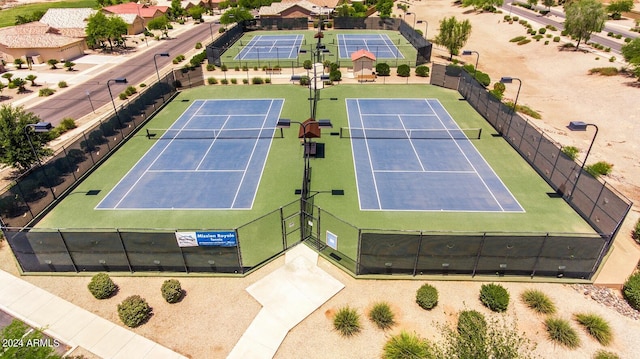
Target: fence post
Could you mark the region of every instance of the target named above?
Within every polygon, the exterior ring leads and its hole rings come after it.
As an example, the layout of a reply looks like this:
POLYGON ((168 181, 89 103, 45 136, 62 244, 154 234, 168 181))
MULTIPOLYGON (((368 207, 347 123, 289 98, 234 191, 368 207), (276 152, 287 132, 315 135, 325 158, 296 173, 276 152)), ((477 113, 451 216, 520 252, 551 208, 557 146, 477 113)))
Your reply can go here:
POLYGON ((56 230, 59 235, 61 239, 66 252, 69 257, 73 267, 76 273, 78 273, 79 272, 74 259, 70 253, 65 239, 61 231, 60 230, 56 230))
POLYGON ((414 263, 413 276, 415 277, 417 274, 417 266, 418 266, 421 249, 423 238, 423 231, 420 231, 419 237, 419 241, 417 250, 414 263))
POLYGON ((536 255, 536 259, 534 263, 533 270, 530 276, 532 278, 534 277, 536 272, 537 268, 540 258, 540 256, 543 251, 546 244, 547 238, 549 237, 549 233, 546 233, 541 246, 540 245, 540 249, 536 255))
POLYGON ((486 232, 482 234, 481 244, 478 250, 472 273, 472 277, 475 277, 476 272, 479 261, 483 248, 485 240, 486 234, 486 232))
POLYGON ((236 246, 237 250, 238 260, 239 269, 241 274, 244 274, 244 269, 242 257, 241 253, 240 240, 240 239, 237 227, 236 229, 235 227, 234 231, 236 235, 236 240, 237 244, 236 246))
POLYGON ((128 251, 127 251, 122 238, 121 233, 118 228, 116 228, 116 232, 123 250, 126 260, 127 260, 127 264, 131 273, 133 273, 132 267, 130 261, 128 254, 128 251))
POLYGON ((362 231, 359 227, 358 229, 357 248, 356 259, 355 274, 357 277, 360 273, 361 254, 362 240, 362 231))

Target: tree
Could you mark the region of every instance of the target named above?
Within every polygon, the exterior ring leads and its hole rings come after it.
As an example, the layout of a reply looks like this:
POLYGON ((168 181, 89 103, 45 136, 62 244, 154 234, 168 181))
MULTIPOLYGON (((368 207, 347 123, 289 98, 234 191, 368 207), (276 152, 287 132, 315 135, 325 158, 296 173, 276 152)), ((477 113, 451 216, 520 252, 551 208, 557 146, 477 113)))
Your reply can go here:
POLYGON ((11 82, 13 85, 14 86, 18 88, 18 91, 16 92, 21 93, 26 92, 25 84, 26 86, 27 82, 25 80, 19 77, 15 77, 17 78, 13 78, 11 82))
POLYGON ((32 343, 40 343, 45 338, 39 329, 33 330, 23 323, 17 320, 13 320, 9 325, 2 329, 0 336, 3 343, 8 343, 15 342, 24 343, 24 345, 15 345, 11 346, 3 345, 0 349, 0 356, 3 358, 28 358, 51 359, 59 359, 62 357, 55 352, 55 347, 61 345, 58 341, 53 339, 46 345, 26 345, 32 343))
POLYGON ((37 76, 32 74, 29 74, 29 75, 25 77, 25 81, 26 80, 31 82, 31 86, 36 86, 35 79, 36 81, 37 76))
POLYGON ((473 6, 474 10, 482 9, 486 9, 488 10, 501 6, 503 2, 502 0, 463 0, 462 2, 462 6, 464 7, 473 6))
POLYGON ((603 29, 606 18, 607 18, 604 7, 598 0, 577 0, 566 5, 565 11, 566 19, 564 23, 564 28, 567 34, 577 38, 577 44, 574 50, 577 50, 582 40, 588 41, 593 32, 599 32, 603 29))
POLYGON ((10 83, 13 76, 13 74, 8 72, 1 75, 3 76, 0 77, 7 79, 8 82, 10 83))
POLYGON ((171 3, 170 10, 172 18, 175 19, 181 18, 185 14, 185 10, 186 9, 182 8, 181 1, 179 0, 172 0, 171 3))
POLYGON ((57 69, 56 65, 60 62, 59 61, 55 59, 49 59, 47 62, 47 63, 51 68, 52 69, 57 69))
POLYGON ((613 0, 605 9, 611 14, 611 18, 615 20, 620 20, 622 12, 628 12, 632 10, 634 6, 634 0, 613 0))
POLYGON ((114 42, 118 42, 122 40, 122 36, 127 33, 127 25, 123 19, 117 16, 111 16, 107 17, 103 12, 97 12, 88 18, 86 30, 87 38, 87 42, 91 47, 98 46, 102 46, 107 41, 111 50, 113 50, 114 42))
POLYGON ((191 18, 195 20, 201 20, 202 18, 203 13, 206 11, 203 7, 199 6, 193 6, 195 7, 191 7, 188 11, 188 13, 191 18))
MULTIPOLYGON (((25 111, 23 107, 13 107, 10 105, 2 105, 0 108, 0 163, 6 164, 17 168, 21 170, 26 170, 37 160, 25 136, 25 126, 41 122, 40 118, 33 113, 25 111)), ((38 156, 43 157, 52 154, 51 150, 45 147, 48 137, 46 133, 40 133, 30 132, 29 137, 38 156)))
POLYGON ((17 58, 14 60, 14 64, 18 67, 16 68, 20 69, 23 67, 21 66, 25 64, 25 61, 21 58, 17 58))
POLYGON ((160 31, 166 30, 169 23, 169 22, 168 18, 164 15, 161 16, 153 19, 148 22, 147 25, 148 29, 153 30, 162 30, 160 31))
POLYGON ((548 9, 549 11, 551 6, 555 6, 556 3, 555 0, 542 0, 542 4, 547 7, 547 11, 548 9))
POLYGON ((376 9, 378 12, 381 18, 389 18, 391 14, 393 7, 393 0, 378 0, 376 3, 376 9))
POLYGON ((75 69, 73 69, 76 64, 75 63, 70 61, 66 61, 64 64, 64 67, 67 68, 67 71, 72 71, 75 69))
POLYGON ((235 7, 228 10, 224 12, 220 19, 220 23, 224 25, 241 22, 247 20, 253 19, 253 15, 247 10, 239 7, 235 7))
POLYGON ((444 46, 450 51, 450 61, 454 55, 457 55, 460 49, 465 45, 469 38, 471 33, 471 25, 468 19, 461 22, 458 22, 454 15, 452 17, 443 19, 440 23, 440 31, 434 40, 435 43, 439 45, 444 46))
POLYGON ((628 63, 634 66, 634 75, 640 79, 640 38, 636 38, 628 43, 622 46, 621 51, 624 58, 628 63))

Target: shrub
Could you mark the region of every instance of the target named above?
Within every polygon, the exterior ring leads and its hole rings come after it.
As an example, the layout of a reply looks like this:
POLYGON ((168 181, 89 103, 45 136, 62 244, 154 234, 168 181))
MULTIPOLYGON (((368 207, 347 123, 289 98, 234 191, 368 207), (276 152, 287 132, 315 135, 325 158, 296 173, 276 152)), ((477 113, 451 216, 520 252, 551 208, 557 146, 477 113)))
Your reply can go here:
POLYGON ((519 21, 519 16, 513 16, 513 21, 519 21))
POLYGON ((231 80, 231 84, 237 84, 237 79, 233 78, 231 80))
POLYGON ((215 71, 215 65, 213 64, 207 64, 206 66, 206 70, 209 71, 215 71))
POLYGON ((389 76, 390 74, 390 68, 388 64, 386 63, 377 63, 375 69, 376 67, 376 74, 379 76, 389 76))
POLYGON ((64 132, 76 128, 77 126, 74 119, 67 117, 63 119, 57 127, 63 131, 64 132))
POLYGON ((388 303, 384 302, 380 302, 375 304, 369 312, 369 319, 376 324, 377 327, 384 330, 392 327, 395 323, 394 318, 394 314, 391 309, 388 303))
POLYGON ((249 82, 249 80, 245 78, 243 78, 242 81, 243 84, 248 84, 249 82))
POLYGON ((108 274, 104 273, 99 273, 94 275, 88 285, 89 290, 95 298, 99 299, 103 299, 111 297, 116 291, 117 287, 111 279, 108 274))
POLYGON ((516 44, 518 45, 522 45, 530 43, 532 41, 529 39, 525 39, 520 41, 516 44))
POLYGON ((601 344, 605 346, 611 343, 613 336, 610 325, 605 319, 600 316, 596 314, 590 313, 579 313, 574 315, 575 319, 584 327, 589 334, 593 337, 601 344))
POLYGON ((235 66, 234 69, 234 71, 240 71, 240 67, 239 66, 235 66))
POLYGON ((620 359, 620 357, 616 354, 612 352, 607 351, 600 349, 602 350, 599 350, 594 354, 593 359, 620 359))
POLYGON ((226 85, 229 83, 227 79, 222 79, 220 82, 221 84, 226 85))
POLYGON ((341 71, 337 70, 331 70, 329 76, 330 81, 332 82, 337 81, 341 81, 341 71))
POLYGON ((264 81, 266 84, 270 84, 271 83, 271 79, 269 78, 265 78, 264 81))
POLYGON ((424 284, 417 290, 416 297, 416 302, 420 307, 424 309, 429 310, 433 308, 437 305, 438 301, 438 293, 437 289, 429 284, 424 284))
POLYGON ((571 326, 569 322, 563 319, 555 318, 549 318, 545 320, 545 324, 548 335, 551 340, 567 347, 567 348, 574 349, 580 346, 580 341, 579 337, 577 333, 571 326))
POLYGON ((60 88, 64 88, 68 87, 68 83, 67 85, 66 81, 61 81, 58 83, 58 87, 60 88))
POLYGON ((249 70, 248 66, 244 65, 242 67, 242 71, 246 71, 245 72, 249 70))
POLYGON ((306 69, 311 69, 312 67, 312 61, 310 60, 304 60, 303 64, 303 68, 306 69))
POLYGON ((527 38, 524 36, 518 36, 508 41, 513 42, 519 42, 527 38))
POLYGON ((539 34, 545 34, 547 29, 545 28, 540 28, 538 31, 539 34))
POLYGON ((415 334, 410 334, 403 330, 398 334, 391 337, 384 345, 382 359, 398 359, 421 358, 431 358, 434 356, 431 348, 427 341, 415 334))
POLYGON ((39 97, 46 97, 54 94, 55 92, 56 91, 50 88, 44 88, 39 90, 39 97))
POLYGON ((529 33, 533 36, 535 36, 537 33, 537 31, 535 30, 530 30, 529 33))
POLYGON ((507 309, 509 302, 509 294, 503 286, 499 284, 492 284, 488 284, 482 285, 480 292, 480 299, 483 304, 490 309, 495 312, 503 312, 507 309))
POLYGON ((559 42, 561 38, 558 36, 557 36, 553 38, 553 42, 559 42))
POLYGON ((217 84, 218 83, 217 79, 213 77, 209 77, 207 80, 207 83, 211 85, 217 84))
POLYGON ((542 35, 537 35, 533 36, 533 39, 537 40, 535 41, 540 41, 543 37, 542 35))
POLYGON ((568 157, 573 160, 575 160, 576 159, 579 152, 579 150, 577 147, 573 146, 563 146, 562 148, 562 152, 568 157))
POLYGON ((201 42, 197 42, 195 45, 195 49, 201 49, 203 46, 201 42))
POLYGON ((544 45, 548 45, 549 43, 549 42, 547 39, 544 43, 544 45))
POLYGON ((308 86, 310 82, 310 80, 308 76, 301 76, 300 81, 299 79, 299 84, 303 86, 308 86))
POLYGON ((183 293, 180 282, 175 279, 169 279, 164 281, 161 287, 161 292, 164 299, 169 303, 175 303, 179 301, 182 297, 183 293))
POLYGON ((604 161, 600 161, 593 164, 585 166, 585 171, 594 177, 597 178, 602 175, 607 175, 611 173, 613 166, 613 164, 608 163, 604 161))
POLYGON ((144 83, 140 83, 139 87, 140 86, 142 88, 146 87, 147 85, 144 83))
POLYGON ((544 293, 542 291, 530 289, 525 291, 521 294, 521 298, 524 303, 530 308, 538 313, 545 314, 553 314, 557 311, 555 305, 551 299, 544 293))
POLYGON ((400 77, 409 77, 410 75, 411 70, 409 66, 410 65, 404 64, 397 66, 397 75, 400 77))
POLYGON ((138 295, 133 295, 126 298, 122 303, 118 304, 117 309, 119 317, 123 323, 129 327, 137 327, 146 321, 151 313, 151 308, 146 301, 138 295))
POLYGON ((340 309, 339 309, 335 316, 333 321, 334 327, 341 335, 348 337, 352 336, 360 332, 361 328, 360 317, 356 310, 349 307, 350 306, 346 306, 340 309))
POLYGON ((628 38, 628 37, 623 40, 625 41, 623 42, 628 43, 632 41, 632 38, 628 38))
POLYGON ((125 91, 125 93, 129 96, 130 96, 136 93, 137 91, 134 86, 128 86, 125 91))
POLYGON ((615 62, 616 61, 616 57, 614 56, 613 56, 609 58, 609 62, 615 62))
POLYGON ((228 69, 227 65, 223 64, 221 67, 221 71, 225 72, 229 70, 228 69))
POLYGON ((546 25, 546 28, 552 31, 557 31, 557 28, 555 26, 551 25, 546 25))
POLYGON ((416 66, 415 72, 416 76, 421 77, 429 77, 429 73, 430 71, 429 67, 425 66, 418 66, 417 68, 416 66))
POLYGON ((120 93, 119 95, 119 99, 122 100, 126 100, 128 98, 127 94, 123 92, 124 93, 120 93))
POLYGON ((636 223, 634 228, 632 232, 632 238, 637 241, 640 239, 640 218, 636 223))
POLYGON ((593 68, 589 70, 589 74, 598 74, 604 76, 613 76, 618 75, 619 71, 616 67, 601 67, 597 68, 593 68))
POLYGON ((459 313, 457 326, 457 330, 459 334, 466 338, 477 337, 481 338, 485 336, 487 329, 487 323, 485 318, 483 314, 477 311, 473 310, 466 310, 459 313))
POLYGON ((264 80, 260 77, 253 77, 252 79, 252 83, 255 84, 263 84, 264 82, 264 80))
POLYGON ((637 310, 640 310, 640 271, 630 276, 626 281, 623 286, 623 295, 626 300, 630 306, 637 310))

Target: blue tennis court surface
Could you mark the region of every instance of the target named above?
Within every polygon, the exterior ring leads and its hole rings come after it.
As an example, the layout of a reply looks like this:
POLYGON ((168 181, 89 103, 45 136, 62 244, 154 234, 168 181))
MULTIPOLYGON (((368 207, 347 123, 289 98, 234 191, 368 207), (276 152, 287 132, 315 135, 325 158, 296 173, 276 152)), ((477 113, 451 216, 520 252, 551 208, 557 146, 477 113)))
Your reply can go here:
POLYGON ((450 211, 505 212, 525 212, 462 130, 436 99, 347 99, 346 101, 360 206, 362 210, 450 211))
POLYGON ((385 34, 338 34, 337 39, 340 58, 350 58, 352 53, 362 49, 366 50, 372 53, 376 56, 376 59, 403 59, 404 57, 392 40, 385 34))
POLYGON ((257 190, 284 101, 283 99, 255 99, 251 100, 196 100, 173 124, 171 128, 163 131, 157 138, 149 139, 156 142, 140 160, 98 205, 97 209, 251 209, 257 190))
POLYGON ((249 43, 245 45, 235 58, 235 60, 249 60, 272 59, 294 59, 298 57, 300 46, 303 43, 304 35, 258 35, 251 39, 249 43))

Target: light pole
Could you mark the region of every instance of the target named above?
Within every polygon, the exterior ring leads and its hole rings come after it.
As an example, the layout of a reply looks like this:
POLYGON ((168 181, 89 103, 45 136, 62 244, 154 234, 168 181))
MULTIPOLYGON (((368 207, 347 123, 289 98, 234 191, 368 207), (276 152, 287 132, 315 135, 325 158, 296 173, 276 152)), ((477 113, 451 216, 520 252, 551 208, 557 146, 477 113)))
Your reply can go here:
POLYGON ((86 91, 85 91, 91 106, 93 114, 94 112, 95 114, 95 109, 90 96, 90 92, 88 90, 86 91))
POLYGON ((428 22, 425 20, 418 20, 417 23, 419 24, 423 23, 427 24, 425 26, 425 31, 424 36, 426 40, 427 38, 428 22))
POLYGON ((513 80, 517 80, 519 82, 519 86, 518 89, 513 108, 512 109, 511 114, 506 133, 508 137, 508 135, 512 120, 514 114, 517 108, 517 104, 522 82, 519 78, 511 77, 501 77, 500 82, 504 84, 509 84, 513 82, 513 80))
POLYGON ((116 117, 121 127, 122 127, 122 123, 120 120, 115 104, 110 87, 110 82, 121 83, 122 83, 126 84, 127 82, 126 78, 118 78, 114 79, 109 79, 107 82, 108 91, 109 93, 116 117))
POLYGON ((31 128, 37 133, 49 132, 52 127, 51 123, 47 122, 40 122, 33 124, 27 124, 23 130, 33 153, 44 176, 48 186, 55 200, 56 196, 54 192, 50 182, 43 167, 42 163, 38 154, 29 135, 28 129, 31 128))
POLYGON ((415 30, 416 20, 416 14, 412 12, 407 12, 404 14, 406 19, 406 15, 413 15, 413 27, 415 30))
MULTIPOLYGON (((168 57, 171 55, 167 52, 163 52, 165 53, 156 53, 153 58, 156 72, 158 80, 158 83, 160 83, 160 79, 159 72, 156 59, 158 56, 163 57, 168 57)), ((126 81, 125 82, 126 84, 126 81)))
POLYGON ((476 63, 474 69, 474 80, 476 80, 477 67, 478 65, 480 55, 479 52, 472 50, 463 50, 462 56, 463 55, 467 56, 475 53, 477 56, 476 63))
POLYGON ((212 43, 214 40, 213 31, 212 29, 213 23, 210 23, 209 25, 211 37, 212 43))
POLYGON ((599 130, 597 125, 592 123, 587 123, 580 121, 571 121, 568 127, 571 131, 586 131, 588 126, 592 126, 596 129, 592 139, 581 166, 578 175, 570 193, 570 198, 573 198, 574 192, 576 188, 578 182, 582 173, 588 157, 594 143, 599 130))

